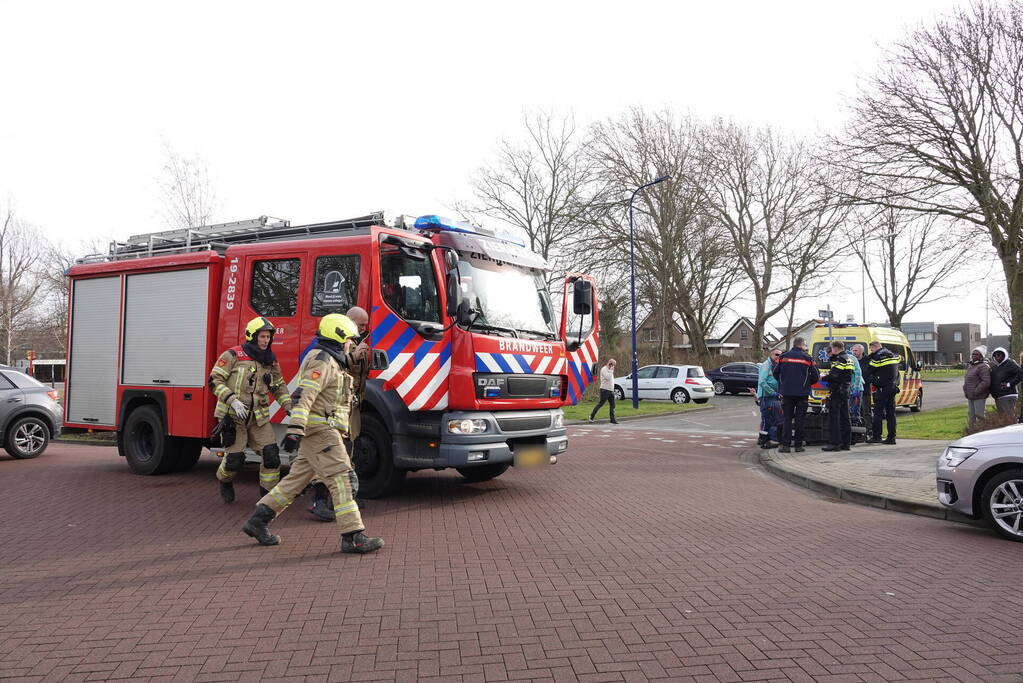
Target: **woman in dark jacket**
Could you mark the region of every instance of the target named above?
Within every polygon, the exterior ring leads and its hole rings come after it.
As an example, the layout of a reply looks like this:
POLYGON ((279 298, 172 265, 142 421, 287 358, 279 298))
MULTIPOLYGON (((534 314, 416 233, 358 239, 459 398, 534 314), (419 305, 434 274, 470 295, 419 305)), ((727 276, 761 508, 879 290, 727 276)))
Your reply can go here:
POLYGON ((984 416, 986 399, 990 393, 991 377, 990 366, 985 362, 984 355, 987 347, 980 346, 972 350, 970 361, 966 367, 963 389, 965 397, 968 401, 968 424, 973 424, 976 419, 984 416))
POLYGON ((1023 369, 1012 359, 1008 357, 1007 351, 1000 346, 992 354, 991 383, 990 387, 991 395, 996 401, 997 408, 1000 413, 1015 414, 1018 395, 1017 385, 1023 380, 1023 369))

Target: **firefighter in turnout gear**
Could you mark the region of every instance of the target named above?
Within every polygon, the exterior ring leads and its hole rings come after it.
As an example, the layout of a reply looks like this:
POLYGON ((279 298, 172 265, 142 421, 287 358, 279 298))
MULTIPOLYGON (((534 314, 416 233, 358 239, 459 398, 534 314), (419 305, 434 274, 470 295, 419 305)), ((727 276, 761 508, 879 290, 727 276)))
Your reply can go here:
POLYGON ((869 344, 868 366, 864 381, 873 387, 873 421, 871 439, 866 443, 882 443, 892 445, 896 444, 896 426, 895 403, 899 385, 899 366, 901 358, 882 346, 880 342, 874 341, 869 344), (882 441, 882 420, 887 421, 887 437, 882 441))
POLYGON ((358 334, 357 326, 346 315, 330 314, 321 319, 315 347, 304 357, 299 372, 300 382, 294 393, 294 405, 288 430, 283 443, 284 452, 299 453, 292 463, 289 474, 258 502, 253 515, 242 527, 242 531, 264 545, 278 545, 280 538, 269 532, 268 525, 279 514, 285 510, 314 478, 326 483, 333 500, 336 521, 342 536, 341 553, 370 553, 384 546, 383 540, 365 536, 360 511, 355 500, 358 484, 342 435, 348 428, 352 380, 347 368, 346 344, 358 334))
MULTIPOLYGON (((361 430, 361 403, 364 397, 366 383, 370 366, 369 349, 366 339, 368 332, 369 315, 363 308, 356 306, 349 309, 346 314, 358 328, 358 337, 353 341, 357 344, 354 349, 347 351, 348 369, 353 381, 347 434, 343 435, 350 455, 354 455, 354 444, 361 430)), ((334 521, 335 516, 326 484, 317 481, 313 485, 313 502, 309 510, 316 518, 326 522, 334 521)))
POLYGON ((828 404, 830 445, 824 446, 823 451, 851 450, 851 427, 849 406, 850 388, 855 375, 856 360, 845 353, 844 341, 836 340, 831 342, 829 359, 830 367, 826 380, 829 390, 828 404))
POLYGON ((246 325, 243 345, 228 349, 222 353, 211 370, 209 384, 217 399, 215 417, 220 420, 226 417, 234 421, 235 439, 227 448, 216 474, 222 499, 229 504, 235 500, 233 480, 244 464, 246 446, 262 457, 259 477, 260 489, 264 494, 280 480, 280 463, 279 450, 270 420, 270 406, 272 396, 286 412, 291 410, 291 399, 278 362, 271 348, 275 329, 274 325, 264 317, 256 317, 246 325))

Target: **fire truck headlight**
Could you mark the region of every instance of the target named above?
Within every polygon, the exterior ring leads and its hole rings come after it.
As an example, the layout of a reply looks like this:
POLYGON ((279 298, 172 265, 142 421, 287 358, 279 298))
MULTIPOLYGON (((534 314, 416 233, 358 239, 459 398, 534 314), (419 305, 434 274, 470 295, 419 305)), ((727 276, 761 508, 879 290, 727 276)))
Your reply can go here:
POLYGON ((560 428, 564 427, 564 421, 563 414, 558 413, 553 416, 552 425, 553 428, 560 428))
POLYGON ((486 421, 482 419, 463 419, 459 420, 448 420, 448 429, 449 433, 462 435, 482 433, 487 431, 488 426, 486 421))

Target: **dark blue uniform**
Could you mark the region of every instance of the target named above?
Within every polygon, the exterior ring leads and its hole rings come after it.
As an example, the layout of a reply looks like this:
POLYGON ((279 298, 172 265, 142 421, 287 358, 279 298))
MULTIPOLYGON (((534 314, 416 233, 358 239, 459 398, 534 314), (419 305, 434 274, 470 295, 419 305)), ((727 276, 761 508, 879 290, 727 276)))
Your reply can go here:
POLYGON ((896 438, 895 402, 899 384, 899 365, 901 358, 882 346, 881 348, 867 356, 868 366, 864 381, 873 387, 873 418, 871 443, 881 442, 882 422, 887 422, 887 443, 894 443, 896 438))
POLYGON ((784 450, 794 445, 798 450, 803 448, 803 427, 811 388, 819 379, 819 373, 812 358, 803 350, 797 347, 790 350, 781 356, 772 373, 779 383, 778 393, 782 396, 783 419, 782 442, 784 450))
POLYGON ((829 439, 831 446, 831 450, 848 450, 851 443, 851 426, 849 408, 850 387, 854 373, 854 359, 843 352, 829 356, 830 368, 827 378, 829 390, 828 406, 829 420, 829 439))

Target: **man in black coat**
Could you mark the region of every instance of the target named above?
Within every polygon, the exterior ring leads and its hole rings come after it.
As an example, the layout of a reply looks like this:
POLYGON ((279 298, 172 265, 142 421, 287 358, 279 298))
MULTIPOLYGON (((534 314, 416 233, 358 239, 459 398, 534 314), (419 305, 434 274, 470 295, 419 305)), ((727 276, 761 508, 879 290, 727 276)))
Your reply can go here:
POLYGON ((881 443, 892 445, 896 444, 896 426, 895 403, 899 385, 899 365, 902 359, 876 341, 872 341, 869 346, 868 365, 869 374, 864 376, 864 382, 873 388, 873 421, 871 438, 866 443, 881 443), (887 437, 882 441, 882 421, 887 422, 887 437))
POLYGON ((783 419, 782 442, 779 452, 788 453, 793 445, 796 452, 804 452, 803 428, 811 388, 819 379, 819 373, 812 359, 807 352, 807 343, 803 337, 797 337, 793 342, 793 347, 780 357, 772 373, 779 383, 778 393, 782 396, 783 419))
POLYGON ((1023 370, 1008 354, 1004 348, 998 347, 992 353, 992 361, 990 389, 991 395, 995 400, 999 413, 1008 414, 1014 414, 1018 397, 1017 385, 1023 380, 1023 370))
POLYGON ((851 426, 849 408, 850 385, 853 379, 855 359, 845 353, 844 341, 836 340, 830 343, 829 369, 827 377, 827 383, 829 390, 828 406, 829 420, 829 444, 821 450, 827 451, 850 450, 851 440, 851 426))

